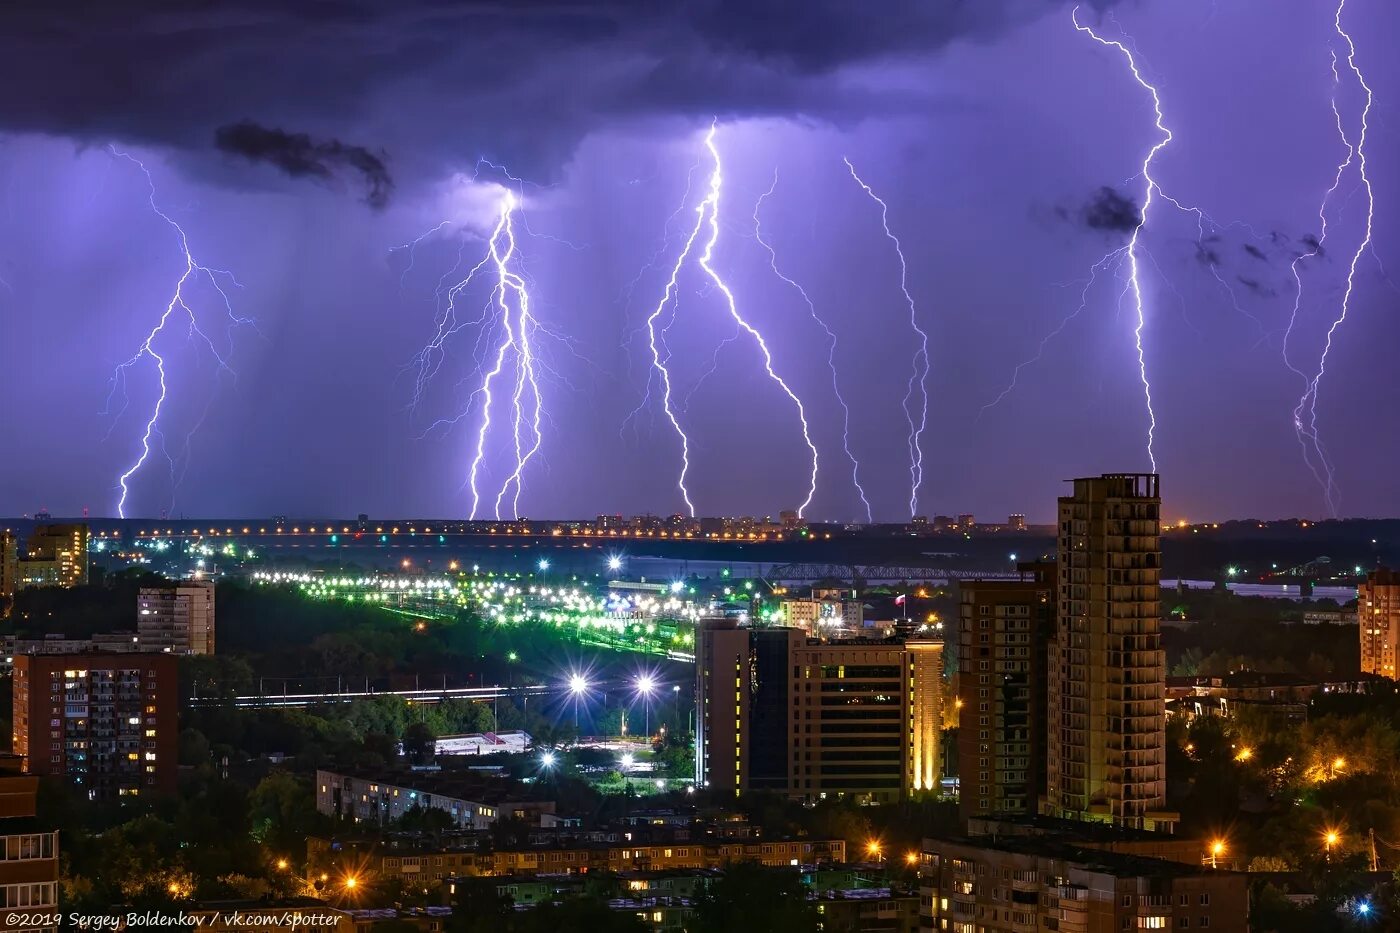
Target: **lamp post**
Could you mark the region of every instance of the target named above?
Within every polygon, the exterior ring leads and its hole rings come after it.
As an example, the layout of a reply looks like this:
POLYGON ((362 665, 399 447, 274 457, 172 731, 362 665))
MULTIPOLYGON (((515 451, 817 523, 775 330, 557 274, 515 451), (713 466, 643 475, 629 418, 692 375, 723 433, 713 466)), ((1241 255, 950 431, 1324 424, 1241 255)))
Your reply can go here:
POLYGON ((635 680, 635 686, 638 696, 642 699, 644 707, 644 720, 646 735, 650 738, 651 734, 649 722, 650 704, 657 685, 654 677, 649 674, 642 674, 635 680))
POLYGON ((574 727, 579 728, 579 701, 587 692, 589 688, 588 680, 581 674, 575 673, 570 676, 569 683, 569 689, 572 695, 574 710, 574 727))

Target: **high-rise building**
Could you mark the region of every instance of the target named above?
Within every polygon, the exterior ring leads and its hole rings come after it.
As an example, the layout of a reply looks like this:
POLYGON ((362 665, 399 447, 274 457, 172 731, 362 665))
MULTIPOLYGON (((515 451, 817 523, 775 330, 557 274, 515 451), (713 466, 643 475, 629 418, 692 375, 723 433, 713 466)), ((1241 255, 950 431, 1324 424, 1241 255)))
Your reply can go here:
POLYGON ((1363 584, 1358 587, 1358 623, 1360 642, 1360 661, 1362 673, 1380 675, 1393 679, 1397 678, 1397 653, 1400 649, 1400 572, 1382 568, 1369 573, 1363 584))
POLYGON ((84 524, 63 524, 59 525, 38 525, 26 540, 24 550, 17 563, 17 588, 49 586, 72 587, 86 584, 88 577, 88 526, 84 524))
POLYGON ((12 532, 0 529, 0 617, 4 616, 8 611, 18 586, 18 540, 12 532))
POLYGON ((1141 829, 1172 831, 1179 816, 1166 810, 1165 663, 1160 641, 1160 478, 1155 474, 1107 474, 1073 480, 1073 494, 1058 499, 1058 614, 1056 631, 1048 649, 1048 692, 1047 792, 1041 811, 1049 816, 1110 822, 1141 829))
POLYGON ((942 641, 818 641, 800 630, 788 628, 749 629, 729 620, 706 620, 697 636, 697 705, 696 782, 725 791, 769 790, 809 800, 841 796, 873 801, 894 801, 921 791, 937 789, 941 774, 942 641))
POLYGON ((23 759, 18 756, 0 756, 0 907, 11 911, 9 915, 0 914, 0 929, 23 927, 57 929, 58 923, 44 923, 31 920, 22 924, 15 921, 23 916, 31 917, 36 913, 48 913, 57 916, 59 867, 59 840, 57 832, 35 824, 39 778, 22 772, 23 759))
POLYGON ((137 623, 139 640, 143 650, 182 654, 215 654, 215 586, 211 580, 188 580, 157 587, 143 587, 139 590, 137 623))
POLYGON ((1049 642, 1054 634, 1057 605, 1055 568, 1053 563, 1019 564, 1022 580, 972 580, 959 583, 958 670, 959 707, 958 756, 960 811, 963 818, 992 814, 1035 814, 1046 788, 1046 659, 1049 642))
POLYGON ((176 658, 167 654, 89 654, 73 655, 21 655, 14 657, 13 692, 13 751, 26 759, 28 770, 35 775, 63 777, 94 799, 176 790, 177 773, 178 689, 176 658))
POLYGON ((1026 518, 1024 514, 1020 513, 1012 513, 1008 519, 1008 526, 1010 530, 1017 531, 1026 531, 1026 518))

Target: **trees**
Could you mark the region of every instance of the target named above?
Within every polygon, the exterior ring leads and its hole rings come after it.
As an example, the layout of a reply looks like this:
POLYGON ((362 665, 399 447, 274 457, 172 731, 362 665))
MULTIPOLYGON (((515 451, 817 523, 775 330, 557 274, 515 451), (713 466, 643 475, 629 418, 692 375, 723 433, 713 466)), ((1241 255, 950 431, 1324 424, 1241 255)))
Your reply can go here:
POLYGON ((430 764, 434 759, 436 752, 436 737, 432 729, 425 723, 420 721, 409 724, 403 732, 402 745, 403 753, 413 762, 420 765, 430 764))
POLYGON ((764 867, 755 862, 729 863, 723 875, 695 900, 695 919, 690 933, 731 933, 738 930, 760 930, 766 933, 815 933, 820 929, 819 916, 796 872, 764 867))

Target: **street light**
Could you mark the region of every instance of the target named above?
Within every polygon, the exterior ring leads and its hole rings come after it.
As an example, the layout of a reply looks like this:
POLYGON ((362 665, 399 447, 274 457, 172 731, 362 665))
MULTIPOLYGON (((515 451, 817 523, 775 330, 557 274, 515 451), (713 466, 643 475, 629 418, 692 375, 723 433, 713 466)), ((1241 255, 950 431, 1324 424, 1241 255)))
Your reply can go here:
POLYGON ((1210 850, 1211 860, 1211 867, 1214 869, 1218 867, 1218 858, 1225 852, 1226 848, 1225 843, 1218 839, 1212 842, 1210 850))
POLYGON ((650 674, 642 674, 637 677, 635 685, 638 695, 642 698, 644 707, 644 721, 647 737, 651 735, 649 720, 651 698, 657 687, 655 678, 650 674))
POLYGON ((633 767, 635 760, 633 754, 627 753, 622 755, 621 760, 621 769, 624 773, 633 767))
POLYGON ((876 840, 871 840, 866 847, 867 854, 874 858, 877 862, 880 860, 882 849, 880 843, 876 840))
POLYGON ((1253 749, 1247 746, 1238 750, 1235 757, 1236 760, 1242 762, 1247 761, 1252 757, 1253 749))
POLYGON ((1344 758, 1339 756, 1332 761, 1330 767, 1330 777, 1335 778, 1337 772, 1343 769, 1346 763, 1344 758))
POLYGON ((557 755, 552 751, 544 751, 540 758, 540 763, 543 768, 548 769, 553 768, 557 761, 557 755))
POLYGON ((615 572, 620 570, 622 566, 622 560, 620 556, 616 555, 612 555, 607 558, 607 566, 610 571, 615 572))
POLYGON ((580 673, 575 673, 570 676, 568 686, 573 699, 575 726, 579 726, 579 701, 588 691, 590 686, 585 676, 580 673))
POLYGON ((543 572, 548 570, 550 566, 550 561, 545 558, 541 558, 538 562, 537 566, 540 571, 543 572))
POLYGON ((1325 833, 1324 837, 1326 861, 1330 864, 1330 857, 1333 847, 1339 844, 1341 837, 1338 831, 1329 828, 1325 833))

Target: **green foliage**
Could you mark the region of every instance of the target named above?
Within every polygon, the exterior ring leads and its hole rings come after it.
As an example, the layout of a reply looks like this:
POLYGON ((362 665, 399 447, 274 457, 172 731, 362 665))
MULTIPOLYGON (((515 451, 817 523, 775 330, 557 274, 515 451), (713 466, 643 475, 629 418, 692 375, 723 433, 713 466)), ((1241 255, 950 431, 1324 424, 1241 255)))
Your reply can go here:
POLYGON ((730 864, 720 878, 706 888, 695 901, 695 919, 690 929, 691 933, 730 933, 737 930, 761 930, 767 933, 815 933, 821 928, 817 911, 807 898, 805 889, 796 873, 747 862, 730 864))

